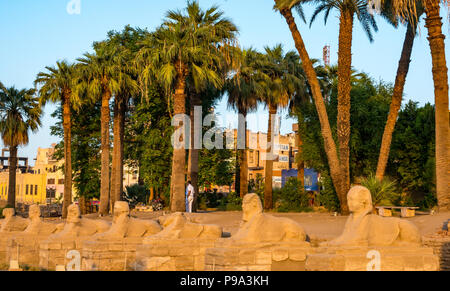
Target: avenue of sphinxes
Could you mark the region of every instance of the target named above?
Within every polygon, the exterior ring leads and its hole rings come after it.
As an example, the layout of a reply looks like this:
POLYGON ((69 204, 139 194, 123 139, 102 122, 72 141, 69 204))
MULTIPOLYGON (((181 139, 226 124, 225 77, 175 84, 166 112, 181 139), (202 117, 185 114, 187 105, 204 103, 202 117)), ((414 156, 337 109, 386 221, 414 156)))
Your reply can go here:
MULTIPOLYGON (((350 214, 340 235, 322 242, 313 242, 300 221, 264 212, 261 200, 257 194, 247 194, 242 200, 242 216, 236 230, 230 233, 221 226, 202 222, 199 216, 188 213, 167 213, 151 219, 140 219, 132 217, 128 203, 121 201, 115 202, 112 221, 82 217, 78 204, 72 204, 68 209, 67 219, 62 224, 43 220, 39 205, 31 205, 27 219, 16 216, 13 209, 5 209, 3 213, 5 218, 0 221, 2 238, 3 258, 5 262, 47 270, 66 269, 67 263, 75 258, 80 261, 75 269, 92 270, 201 271, 275 271, 367 270, 371 268, 383 270, 437 270, 446 268, 445 262, 440 264, 439 258, 446 258, 448 250, 444 250, 435 237, 422 237, 416 225, 405 219, 375 215, 370 190, 361 186, 354 186, 347 195, 350 214), (378 256, 381 264, 369 265, 378 256)), ((439 237, 448 238, 447 220, 439 237)))

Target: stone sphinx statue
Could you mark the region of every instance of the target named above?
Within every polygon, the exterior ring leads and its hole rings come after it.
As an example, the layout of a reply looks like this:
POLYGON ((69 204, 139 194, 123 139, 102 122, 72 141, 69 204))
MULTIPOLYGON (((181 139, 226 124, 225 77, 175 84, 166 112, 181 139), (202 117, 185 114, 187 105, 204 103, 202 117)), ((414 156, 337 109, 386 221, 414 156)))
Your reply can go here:
POLYGON ((206 238, 214 239, 215 238, 220 238, 222 235, 222 228, 216 225, 205 225, 193 223, 188 220, 183 213, 175 213, 160 219, 161 224, 164 228, 161 232, 151 237, 151 238, 178 239, 206 238))
POLYGON ((292 220, 285 218, 280 218, 269 215, 263 213, 263 209, 261 201, 258 195, 254 194, 247 194, 242 201, 243 215, 241 226, 237 233, 231 237, 231 240, 238 243, 255 243, 278 242, 302 242, 306 240, 306 235, 302 227, 292 220))
POLYGON ((31 205, 29 208, 29 223, 27 227, 24 231, 23 234, 32 235, 43 235, 41 236, 49 235, 55 233, 59 230, 57 225, 56 224, 44 222, 41 217, 41 210, 39 206, 40 205, 31 205))
POLYGON ((410 222, 402 219, 391 217, 387 218, 372 214, 373 209, 371 193, 367 188, 360 186, 355 186, 348 192, 348 205, 351 214, 347 221, 342 235, 334 240, 325 243, 322 245, 337 246, 385 246, 408 245, 419 245, 421 242, 421 237, 416 226, 410 222))
POLYGON ((0 232, 20 232, 24 231, 27 227, 29 223, 27 219, 20 217, 15 216, 15 210, 12 208, 4 208, 3 213, 4 219, 1 221, 0 232))
POLYGON ((77 204, 73 204, 68 207, 68 213, 66 223, 62 226, 59 227, 63 230, 55 234, 52 234, 49 238, 50 240, 65 239, 75 239, 75 238, 91 236, 98 233, 102 233, 108 230, 110 226, 108 222, 100 220, 94 220, 83 218, 81 216, 81 212, 77 204))
POLYGON ((114 213, 113 222, 111 227, 108 231, 94 236, 94 239, 99 240, 110 240, 128 238, 137 238, 152 235, 157 233, 161 231, 161 226, 156 222, 152 220, 143 220, 137 219, 130 217, 130 211, 128 203, 121 201, 117 201, 114 206, 114 213))

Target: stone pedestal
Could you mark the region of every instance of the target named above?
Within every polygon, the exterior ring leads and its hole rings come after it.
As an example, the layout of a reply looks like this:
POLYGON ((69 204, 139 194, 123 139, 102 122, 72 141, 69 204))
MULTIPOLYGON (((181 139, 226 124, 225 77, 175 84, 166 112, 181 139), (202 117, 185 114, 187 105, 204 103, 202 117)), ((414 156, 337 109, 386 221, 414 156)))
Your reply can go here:
POLYGON ((403 247, 322 247, 317 249, 316 253, 308 254, 306 262, 306 271, 362 271, 375 270, 378 266, 380 271, 435 271, 439 270, 439 261, 437 256, 433 252, 433 248, 419 247, 403 247))
POLYGON ((73 240, 54 240, 50 241, 48 240, 44 241, 40 244, 39 261, 39 267, 46 270, 55 271, 57 268, 57 266, 66 266, 70 258, 66 258, 69 252, 74 250, 79 252, 81 258, 83 242, 87 240, 87 238, 78 238, 73 240))
POLYGON ((206 250, 205 259, 205 270, 208 271, 304 271, 307 255, 313 251, 309 243, 305 242, 291 243, 275 243, 253 244, 230 244, 225 238, 217 243, 215 247, 206 250))
POLYGON ((143 245, 138 248, 136 259, 137 268, 141 271, 205 271, 205 253, 208 248, 214 247, 214 244, 217 239, 206 239, 202 238, 188 239, 156 239, 148 238, 144 240, 143 245))
POLYGON ((423 242, 425 246, 433 248, 435 255, 439 257, 440 265, 440 270, 443 271, 450 271, 450 235, 435 235, 433 236, 425 237, 423 238, 423 242))
POLYGON ((6 253, 6 258, 7 262, 14 260, 18 261, 20 266, 25 266, 29 268, 35 269, 39 269, 39 261, 40 243, 48 238, 48 236, 44 236, 23 234, 18 234, 10 237, 7 244, 6 253))
POLYGON ((136 270, 136 262, 135 264, 137 247, 142 245, 143 238, 122 238, 124 239, 119 239, 107 241, 84 241, 82 249, 82 270, 89 271, 117 271, 136 270))

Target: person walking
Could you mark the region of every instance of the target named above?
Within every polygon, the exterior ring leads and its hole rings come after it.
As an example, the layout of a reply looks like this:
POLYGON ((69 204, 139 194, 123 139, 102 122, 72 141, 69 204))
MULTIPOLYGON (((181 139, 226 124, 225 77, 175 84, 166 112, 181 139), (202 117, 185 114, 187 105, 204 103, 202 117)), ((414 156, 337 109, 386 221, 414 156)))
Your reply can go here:
POLYGON ((195 191, 194 187, 192 186, 191 181, 188 181, 187 187, 186 190, 186 201, 187 207, 186 212, 188 213, 192 213, 192 207, 194 199, 195 191))

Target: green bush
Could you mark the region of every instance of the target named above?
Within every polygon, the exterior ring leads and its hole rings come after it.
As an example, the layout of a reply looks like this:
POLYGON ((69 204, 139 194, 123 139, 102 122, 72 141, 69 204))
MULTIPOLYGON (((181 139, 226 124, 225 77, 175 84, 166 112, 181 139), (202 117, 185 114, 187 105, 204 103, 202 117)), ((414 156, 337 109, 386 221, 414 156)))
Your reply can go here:
POLYGON ((146 204, 148 202, 149 194, 149 190, 145 186, 137 184, 133 184, 135 185, 125 187, 127 188, 124 196, 124 200, 128 202, 132 208, 138 204, 138 203, 142 203, 146 204))
POLYGON ((396 181, 392 181, 388 178, 383 179, 380 183, 376 177, 372 173, 369 177, 362 179, 361 185, 369 189, 371 193, 372 197, 373 204, 376 206, 399 206, 401 199, 401 194, 397 189, 396 181))
POLYGON ((333 184, 332 180, 330 176, 327 172, 326 173, 325 171, 321 173, 321 178, 319 184, 320 189, 321 189, 319 194, 317 198, 320 203, 321 206, 325 207, 328 211, 335 212, 339 212, 340 210, 340 202, 334 187, 333 184))
POLYGON ((218 208, 222 211, 241 211, 242 209, 242 199, 236 192, 232 192, 221 200, 221 202, 218 208))
POLYGON ((309 206, 309 196, 304 190, 303 186, 299 180, 295 178, 290 178, 282 189, 277 189, 273 191, 273 195, 274 203, 275 207, 278 212, 308 212, 313 210, 309 206))

